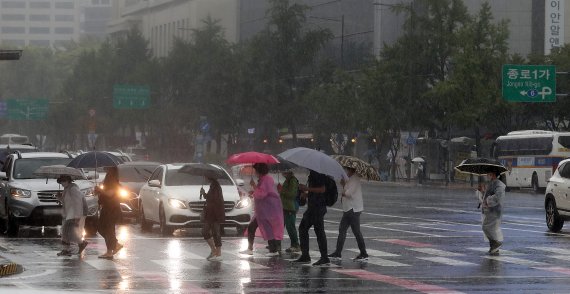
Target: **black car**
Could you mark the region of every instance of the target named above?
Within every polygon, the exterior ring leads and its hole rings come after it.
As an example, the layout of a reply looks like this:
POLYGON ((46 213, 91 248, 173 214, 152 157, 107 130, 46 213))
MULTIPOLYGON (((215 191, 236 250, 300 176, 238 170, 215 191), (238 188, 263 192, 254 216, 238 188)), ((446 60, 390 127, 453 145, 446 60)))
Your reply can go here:
POLYGON ((162 163, 145 161, 130 161, 118 165, 119 180, 121 187, 118 192, 121 199, 121 206, 123 217, 132 218, 136 219, 138 215, 139 205, 139 192, 142 186, 145 184, 152 173, 157 166, 161 165, 162 163))

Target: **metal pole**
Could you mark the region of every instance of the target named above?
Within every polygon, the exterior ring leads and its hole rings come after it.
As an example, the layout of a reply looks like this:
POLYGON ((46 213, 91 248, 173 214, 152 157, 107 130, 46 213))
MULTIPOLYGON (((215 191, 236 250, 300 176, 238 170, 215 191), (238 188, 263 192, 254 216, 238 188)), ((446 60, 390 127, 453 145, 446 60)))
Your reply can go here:
POLYGON ((341 67, 344 67, 344 32, 345 22, 345 18, 344 13, 341 18, 341 67))

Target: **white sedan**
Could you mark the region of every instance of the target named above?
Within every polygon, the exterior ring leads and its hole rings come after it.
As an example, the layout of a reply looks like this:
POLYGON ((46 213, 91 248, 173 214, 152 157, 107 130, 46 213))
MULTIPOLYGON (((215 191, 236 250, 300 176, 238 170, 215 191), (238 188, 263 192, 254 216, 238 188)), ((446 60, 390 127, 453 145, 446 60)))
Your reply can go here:
POLYGON ((550 231, 554 232, 558 232, 562 229, 564 222, 570 220, 570 159, 567 159, 560 162, 554 173, 547 183, 547 187, 545 193, 546 224, 550 231))
MULTIPOLYGON (((151 229, 153 224, 159 224, 162 235, 167 236, 172 234, 175 229, 186 227, 201 227, 200 215, 205 203, 205 199, 200 199, 200 188, 209 189, 209 184, 205 178, 179 171, 184 164, 165 164, 157 167, 149 179, 140 191, 140 210, 141 230, 146 231, 151 229)), ((225 176, 218 180, 222 188, 226 217, 222 227, 235 227, 238 234, 242 234, 249 223, 253 214, 253 202, 249 196, 240 192, 236 183, 223 168, 215 165, 210 166, 220 169, 225 176)))

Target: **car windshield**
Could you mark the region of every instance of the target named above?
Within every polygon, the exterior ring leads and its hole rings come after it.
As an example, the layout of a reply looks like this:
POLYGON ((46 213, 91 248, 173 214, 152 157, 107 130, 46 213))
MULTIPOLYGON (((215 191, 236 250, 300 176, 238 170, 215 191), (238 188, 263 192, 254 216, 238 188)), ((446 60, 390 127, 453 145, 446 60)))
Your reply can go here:
MULTIPOLYGON (((205 177, 193 175, 175 170, 169 170, 166 175, 165 184, 167 186, 176 186, 197 185, 208 185, 208 182, 205 177)), ((223 178, 218 179, 219 185, 233 185, 233 183, 226 173, 223 178)))
POLYGON ((33 174, 37 169, 43 166, 54 165, 66 165, 73 159, 69 158, 23 158, 15 161, 13 175, 14 179, 31 179, 36 177, 33 174))
POLYGON ((119 173, 119 182, 146 182, 151 175, 154 170, 156 169, 157 165, 139 166, 124 166, 118 165, 119 173))

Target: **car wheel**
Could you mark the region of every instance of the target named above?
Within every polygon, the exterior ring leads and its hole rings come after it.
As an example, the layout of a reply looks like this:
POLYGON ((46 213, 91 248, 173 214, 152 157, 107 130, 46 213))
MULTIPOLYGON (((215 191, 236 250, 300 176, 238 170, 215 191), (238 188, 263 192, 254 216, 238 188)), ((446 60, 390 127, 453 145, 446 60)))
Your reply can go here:
POLYGON ((139 210, 140 226, 141 224, 141 231, 146 232, 151 231, 152 229, 153 224, 147 220, 144 214, 144 210, 142 205, 141 203, 139 210))
POLYGON ((236 229, 237 236, 243 236, 247 227, 248 226, 237 226, 236 229))
POLYGON ((538 182, 538 178, 536 174, 534 174, 532 175, 531 184, 532 188, 535 193, 541 193, 540 188, 538 182))
POLYGON ((553 199, 549 199, 546 205, 546 222, 548 229, 552 232, 559 232, 562 228, 564 224, 564 222, 560 217, 558 213, 555 201, 553 199))
POLYGON ((170 236, 173 234, 174 228, 166 224, 166 219, 164 209, 162 205, 161 205, 159 209, 160 229, 161 235, 164 236, 170 236))

